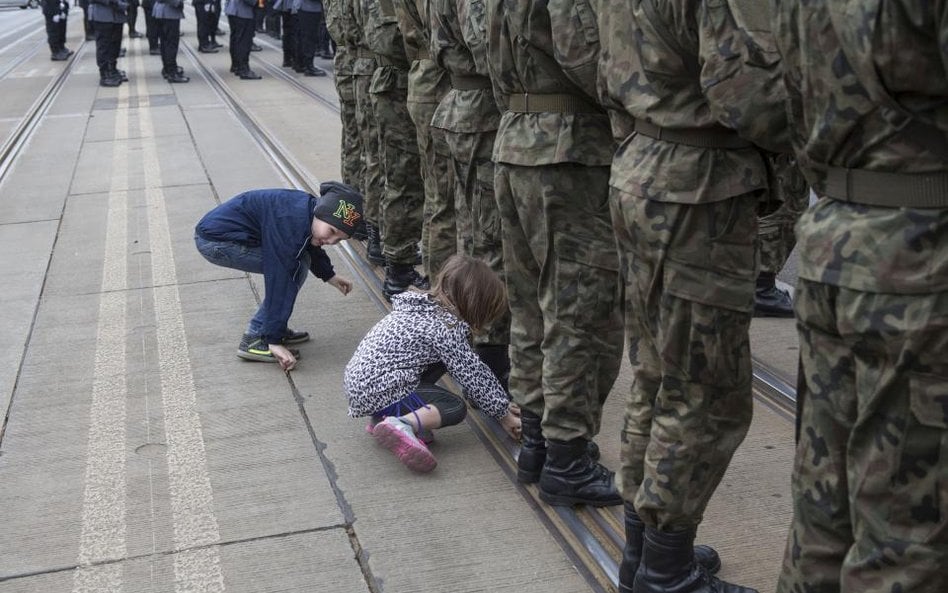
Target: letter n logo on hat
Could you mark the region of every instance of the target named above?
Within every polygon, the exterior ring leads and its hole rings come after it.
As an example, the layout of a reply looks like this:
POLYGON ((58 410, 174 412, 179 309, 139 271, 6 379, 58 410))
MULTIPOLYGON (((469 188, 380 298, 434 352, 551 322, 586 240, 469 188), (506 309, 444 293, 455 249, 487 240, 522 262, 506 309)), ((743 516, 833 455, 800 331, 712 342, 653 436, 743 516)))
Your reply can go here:
POLYGON ((333 214, 333 216, 342 220, 344 224, 352 228, 354 228, 361 216, 352 204, 340 199, 337 208, 333 214))

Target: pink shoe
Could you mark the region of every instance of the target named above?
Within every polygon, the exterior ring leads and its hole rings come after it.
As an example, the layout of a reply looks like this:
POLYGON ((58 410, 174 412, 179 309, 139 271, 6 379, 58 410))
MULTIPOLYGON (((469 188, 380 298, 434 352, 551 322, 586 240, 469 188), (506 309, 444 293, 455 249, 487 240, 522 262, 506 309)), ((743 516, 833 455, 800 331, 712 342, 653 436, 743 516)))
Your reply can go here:
POLYGON ((432 471, 436 467, 437 462, 424 443, 416 437, 411 426, 396 417, 388 417, 374 426, 372 433, 378 443, 393 452, 400 461, 412 470, 423 473, 432 471))

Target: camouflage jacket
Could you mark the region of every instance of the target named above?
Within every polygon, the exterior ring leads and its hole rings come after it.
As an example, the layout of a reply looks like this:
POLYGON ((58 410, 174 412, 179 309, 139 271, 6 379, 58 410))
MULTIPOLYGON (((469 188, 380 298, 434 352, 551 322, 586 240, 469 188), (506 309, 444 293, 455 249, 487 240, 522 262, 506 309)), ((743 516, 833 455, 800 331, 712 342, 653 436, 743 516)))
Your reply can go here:
POLYGON ((629 117, 672 130, 733 135, 730 129, 743 138, 773 152, 790 152, 785 105, 786 95, 781 76, 779 56, 771 33, 741 27, 731 9, 736 0, 635 0, 613 4, 599 18, 602 51, 599 70, 599 92, 604 106, 618 114, 613 119, 613 133, 623 141, 613 164, 611 184, 626 192, 651 199, 683 203, 707 203, 767 188, 765 164, 758 148, 708 148, 632 134, 625 128, 629 117))
POLYGON ((369 49, 390 62, 392 66, 408 70, 409 63, 402 34, 400 30, 393 0, 359 0, 362 6, 361 23, 365 41, 369 49))
MULTIPOLYGON (((591 166, 609 166, 613 155, 608 118, 593 105, 591 111, 580 113, 552 112, 516 112, 508 110, 510 95, 570 95, 583 98, 584 94, 564 73, 555 61, 550 18, 545 1, 504 0, 487 0, 488 64, 495 93, 503 112, 494 147, 494 161, 523 166, 535 166, 568 162, 591 166)), ((471 0, 474 5, 482 0, 471 0)))
MULTIPOLYGON (((794 145, 801 165, 818 195, 824 192, 827 167, 911 174, 948 172, 948 5, 944 1, 921 3, 908 0, 836 0, 824 4, 778 0, 774 31, 784 58, 794 145), (820 31, 819 44, 813 44, 809 31, 820 31)), ((866 206, 825 198, 805 214, 798 227, 800 254, 799 277, 863 291, 898 294, 948 291, 948 209, 919 209, 866 206)), ((900 191, 892 196, 906 199, 900 191)))
MULTIPOLYGON (((453 76, 478 76, 489 80, 485 5, 483 1, 457 0, 433 0, 431 52, 433 59, 453 76)), ((433 117, 432 126, 458 133, 476 133, 497 130, 500 120, 500 114, 491 88, 477 89, 458 89, 452 88, 442 100, 433 117)))
POLYGON ((327 28, 332 38, 337 44, 336 56, 334 60, 334 74, 339 75, 351 75, 354 70, 355 55, 352 49, 355 45, 348 32, 352 24, 346 20, 346 11, 345 0, 323 0, 327 28))
POLYGON ((377 68, 377 63, 374 58, 360 57, 358 52, 368 50, 363 33, 361 17, 362 13, 362 7, 361 0, 330 0, 331 4, 327 10, 327 24, 334 39, 339 47, 345 47, 349 49, 351 63, 347 73, 362 76, 371 76, 377 68), (333 24, 328 24, 330 17, 333 24), (339 39, 335 38, 338 33, 339 39))
POLYGON ((429 6, 432 0, 394 0, 396 15, 403 35, 406 52, 411 64, 408 79, 408 103, 438 103, 449 89, 448 74, 427 55, 430 42, 430 25, 429 6))

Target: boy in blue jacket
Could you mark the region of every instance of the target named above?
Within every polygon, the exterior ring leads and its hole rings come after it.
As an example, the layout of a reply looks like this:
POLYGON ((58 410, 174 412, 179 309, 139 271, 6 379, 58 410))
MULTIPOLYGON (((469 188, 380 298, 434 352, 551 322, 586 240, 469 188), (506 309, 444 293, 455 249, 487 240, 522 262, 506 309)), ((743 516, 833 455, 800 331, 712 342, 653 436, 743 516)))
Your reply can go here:
POLYGON ((309 340, 309 333, 291 331, 287 325, 299 291, 306 279, 308 270, 346 295, 352 288, 352 281, 335 274, 330 258, 321 247, 354 237, 364 237, 363 196, 352 187, 338 182, 321 183, 319 198, 303 191, 287 189, 261 189, 244 192, 211 210, 195 226, 195 242, 198 250, 209 262, 221 266, 264 275, 265 298, 251 320, 238 348, 238 357, 248 360, 279 363, 284 370, 294 369, 299 353, 286 347, 309 340))

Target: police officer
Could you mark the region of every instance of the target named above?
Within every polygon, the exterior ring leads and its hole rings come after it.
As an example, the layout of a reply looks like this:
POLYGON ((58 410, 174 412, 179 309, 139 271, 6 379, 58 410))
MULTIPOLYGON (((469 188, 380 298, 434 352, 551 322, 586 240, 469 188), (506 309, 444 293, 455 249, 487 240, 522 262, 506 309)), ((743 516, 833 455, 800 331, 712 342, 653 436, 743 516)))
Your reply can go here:
POLYGON ((231 71, 243 80, 257 80, 262 78, 249 67, 249 59, 254 33, 254 8, 257 4, 255 0, 227 0, 225 11, 230 27, 230 43, 231 71))
POLYGON ((211 24, 212 20, 212 16, 215 6, 212 0, 192 0, 192 4, 195 13, 196 27, 196 33, 198 41, 198 51, 202 53, 218 53, 218 48, 212 43, 214 30, 211 24))
POLYGON ((127 21, 129 33, 128 34, 129 38, 133 39, 142 37, 142 35, 136 28, 138 16, 139 0, 129 0, 129 4, 127 21))
POLYGON ((169 83, 189 83, 189 77, 185 76, 182 69, 177 65, 177 57, 180 35, 180 20, 184 17, 183 12, 184 0, 155 0, 153 15, 157 21, 160 43, 163 68, 162 75, 169 83))
POLYGON ((296 49, 296 66, 305 76, 320 77, 326 76, 326 72, 319 68, 315 67, 314 62, 317 46, 317 36, 320 24, 323 19, 323 6, 321 0, 298 0, 297 24, 296 33, 297 38, 296 49))
POLYGON ((382 173, 384 177, 384 192, 380 206, 382 237, 382 249, 386 264, 386 270, 383 291, 387 298, 406 290, 411 286, 427 287, 427 280, 420 276, 414 268, 422 229, 424 194, 417 134, 407 107, 409 62, 393 4, 386 0, 362 0, 361 22, 366 45, 376 56, 378 66, 374 72, 369 93, 374 114, 378 124, 382 173))
POLYGON ((117 69, 117 61, 120 52, 123 27, 127 19, 126 13, 128 6, 127 0, 90 0, 89 11, 89 19, 96 34, 96 60, 100 75, 100 86, 115 87, 127 80, 124 72, 117 69))
POLYGON ((155 2, 155 0, 141 0, 141 5, 145 21, 145 36, 148 42, 149 48, 149 55, 161 55, 160 48, 160 43, 158 35, 158 28, 156 20, 152 14, 155 2))
POLYGON ((52 61, 63 61, 68 59, 74 52, 65 47, 67 22, 69 7, 67 0, 43 0, 42 6, 46 27, 48 44, 50 48, 52 61))
POLYGON ((758 3, 735 0, 708 2, 643 0, 639 3, 611 3, 598 17, 602 48, 599 71, 601 99, 613 113, 613 134, 622 141, 613 163, 612 204, 627 293, 626 310, 633 378, 622 435, 622 485, 626 508, 640 523, 641 540, 627 539, 627 549, 637 544, 637 569, 624 572, 623 592, 746 593, 749 589, 718 580, 696 554, 693 539, 707 505, 751 422, 752 409, 749 331, 756 275, 757 204, 769 192, 766 152, 789 153, 784 91, 768 21, 769 15, 758 3))
POLYGON ((298 7, 295 0, 277 0, 274 8, 280 16, 282 23, 282 48, 283 56, 282 67, 291 68, 298 71, 302 71, 301 67, 297 68, 298 40, 298 7))
POLYGON ((524 438, 520 453, 529 462, 518 462, 518 477, 527 482, 538 479, 541 499, 552 505, 586 504, 603 507, 622 503, 612 472, 601 465, 592 440, 599 430, 603 403, 618 374, 623 346, 617 252, 610 222, 608 180, 613 147, 607 115, 585 91, 569 80, 555 60, 547 2, 487 1, 488 67, 502 113, 493 150, 496 198, 503 223, 503 254, 511 312, 509 393, 523 411, 524 438))
POLYGON ((799 272, 795 303, 800 338, 802 369, 798 391, 798 439, 792 480, 793 512, 778 593, 816 592, 891 592, 936 593, 948 590, 948 304, 948 73, 944 56, 948 5, 904 0, 885 2, 804 2, 778 0, 775 32, 784 62, 796 156, 819 201, 803 214, 798 225, 799 272))

